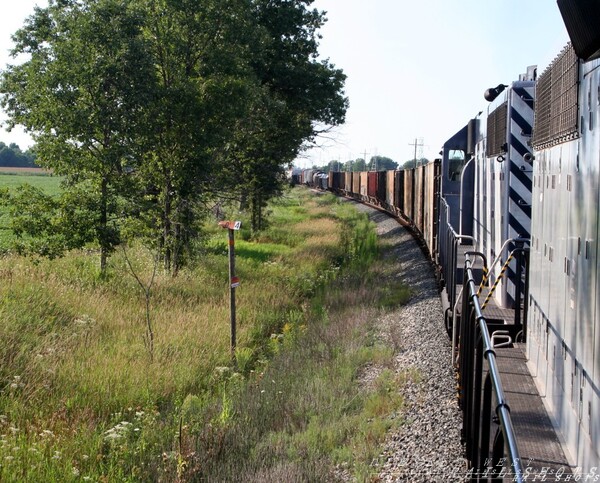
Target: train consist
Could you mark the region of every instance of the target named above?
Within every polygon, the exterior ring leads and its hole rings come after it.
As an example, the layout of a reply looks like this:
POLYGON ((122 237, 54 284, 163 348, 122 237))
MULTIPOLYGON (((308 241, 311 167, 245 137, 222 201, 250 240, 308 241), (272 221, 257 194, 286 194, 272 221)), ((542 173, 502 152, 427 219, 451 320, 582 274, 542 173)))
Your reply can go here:
POLYGON ((512 310, 512 316, 491 327, 506 327, 509 341, 525 341, 529 369, 572 463, 589 473, 600 464, 600 266, 598 241, 600 237, 600 40, 595 27, 600 16, 600 6, 595 12, 585 11, 576 2, 559 0, 559 6, 572 41, 539 76, 535 65, 509 85, 502 84, 486 91, 487 109, 469 121, 443 144, 442 158, 421 166, 396 171, 340 172, 300 171, 295 180, 367 202, 407 221, 421 237, 439 271, 448 329, 452 329, 455 346, 460 346, 460 298, 465 251, 477 252, 485 262, 478 276, 498 308, 512 310))

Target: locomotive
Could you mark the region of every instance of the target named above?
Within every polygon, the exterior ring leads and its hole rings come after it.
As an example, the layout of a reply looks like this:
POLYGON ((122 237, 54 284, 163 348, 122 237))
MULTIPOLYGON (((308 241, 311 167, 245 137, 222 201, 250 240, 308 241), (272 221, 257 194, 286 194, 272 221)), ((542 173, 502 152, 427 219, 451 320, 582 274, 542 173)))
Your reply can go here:
POLYGON ((405 221, 420 237, 438 269, 446 322, 453 344, 453 364, 461 365, 459 350, 467 345, 462 327, 465 317, 463 283, 468 268, 479 288, 477 307, 487 319, 493 346, 522 341, 526 351, 528 367, 571 463, 589 474, 600 464, 600 265, 598 241, 600 237, 600 39, 599 29, 600 7, 584 1, 557 0, 571 41, 539 76, 536 66, 528 66, 525 73, 508 85, 501 84, 486 91, 487 108, 468 122, 444 143, 440 159, 415 168, 392 171, 351 172, 325 172, 306 170, 296 173, 296 181, 339 193, 374 205, 405 221), (463 264, 469 258, 479 258, 478 263, 463 264))

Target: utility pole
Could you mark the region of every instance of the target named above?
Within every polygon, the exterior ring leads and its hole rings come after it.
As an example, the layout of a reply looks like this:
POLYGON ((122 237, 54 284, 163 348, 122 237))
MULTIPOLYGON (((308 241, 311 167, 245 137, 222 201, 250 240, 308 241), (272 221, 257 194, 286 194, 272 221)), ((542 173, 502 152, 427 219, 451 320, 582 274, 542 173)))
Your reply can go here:
POLYGON ((365 169, 369 170, 368 169, 367 157, 368 153, 365 149, 364 154, 365 169))
POLYGON ((378 171, 378 152, 376 147, 375 149, 374 156, 373 156, 375 159, 374 167, 375 165, 375 171, 378 171))
POLYGON ((235 368, 236 360, 235 356, 236 350, 236 314, 235 289, 240 283, 239 278, 235 276, 235 251, 234 232, 240 229, 241 225, 241 221, 223 221, 218 224, 223 228, 228 230, 229 260, 230 299, 230 346, 232 362, 235 368))
POLYGON ((409 145, 414 146, 414 166, 416 169, 417 165, 417 147, 421 148, 420 152, 422 153, 422 149, 424 145, 423 142, 423 138, 415 138, 414 143, 409 143, 409 145))

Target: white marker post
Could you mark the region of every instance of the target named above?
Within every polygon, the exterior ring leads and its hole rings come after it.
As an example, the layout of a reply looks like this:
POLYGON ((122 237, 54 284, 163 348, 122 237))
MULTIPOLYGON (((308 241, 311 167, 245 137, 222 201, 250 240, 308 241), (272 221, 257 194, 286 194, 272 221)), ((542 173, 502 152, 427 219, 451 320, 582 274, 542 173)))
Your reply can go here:
POLYGON ((234 231, 240 229, 241 225, 241 221, 223 221, 218 224, 223 228, 228 230, 229 258, 230 302, 230 313, 231 335, 231 354, 234 365, 236 361, 235 357, 236 341, 236 315, 235 292, 235 288, 239 286, 240 282, 238 277, 235 276, 235 252, 234 231))

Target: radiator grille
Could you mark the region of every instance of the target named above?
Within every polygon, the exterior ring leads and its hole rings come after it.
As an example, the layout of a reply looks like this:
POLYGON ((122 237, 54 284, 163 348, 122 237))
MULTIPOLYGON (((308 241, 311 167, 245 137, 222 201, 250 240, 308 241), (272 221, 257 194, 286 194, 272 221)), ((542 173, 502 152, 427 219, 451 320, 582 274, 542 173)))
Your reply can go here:
POLYGON ((579 62, 570 43, 537 80, 536 87, 535 119, 532 142, 535 149, 541 149, 567 141, 578 137, 578 95, 579 85, 578 80, 579 62))
POLYGON ((507 115, 508 103, 505 102, 488 115, 487 122, 487 138, 486 155, 491 156, 498 155, 507 152, 507 115))

